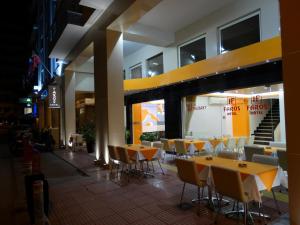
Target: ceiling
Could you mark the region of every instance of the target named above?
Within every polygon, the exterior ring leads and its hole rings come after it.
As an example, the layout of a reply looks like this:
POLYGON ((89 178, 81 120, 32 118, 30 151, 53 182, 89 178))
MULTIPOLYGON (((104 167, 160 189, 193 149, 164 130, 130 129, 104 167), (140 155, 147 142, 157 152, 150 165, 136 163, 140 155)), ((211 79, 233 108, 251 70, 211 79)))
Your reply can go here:
POLYGON ((28 71, 28 60, 31 54, 31 46, 30 41, 33 23, 35 18, 35 0, 19 1, 16 8, 15 1, 7 1, 2 7, 11 14, 1 13, 0 24, 1 33, 0 38, 0 103, 6 101, 14 101, 18 96, 23 94, 23 79, 28 71))
POLYGON ((171 32, 175 32, 210 14, 235 0, 183 0, 163 0, 155 7, 142 17, 139 21, 140 24, 156 28, 163 31, 171 32))
POLYGON ((135 42, 130 41, 126 40, 124 40, 123 43, 123 56, 125 57, 137 51, 143 47, 147 46, 146 45, 146 44, 135 42))

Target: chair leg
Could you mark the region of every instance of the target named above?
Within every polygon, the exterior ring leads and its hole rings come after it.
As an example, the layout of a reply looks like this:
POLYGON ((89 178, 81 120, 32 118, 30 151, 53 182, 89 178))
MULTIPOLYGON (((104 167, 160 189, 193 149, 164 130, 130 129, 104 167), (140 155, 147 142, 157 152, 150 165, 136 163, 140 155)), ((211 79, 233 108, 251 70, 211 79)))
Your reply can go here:
POLYGON ((153 166, 153 161, 151 159, 152 170, 153 168, 153 175, 155 173, 154 164, 153 166))
POLYGON ((221 208, 223 196, 221 194, 219 199, 219 197, 217 197, 218 203, 218 208, 214 223, 216 224, 218 220, 219 215, 221 211, 221 208))
POLYGON ((247 221, 248 211, 248 203, 244 203, 244 225, 247 225, 247 221))
POLYGON ((163 175, 165 175, 165 174, 162 167, 159 159, 157 159, 159 165, 163 175))
POLYGON ((274 201, 276 208, 278 212, 278 214, 282 214, 281 213, 278 202, 276 198, 276 196, 273 188, 271 189, 274 201))
POLYGON ((179 206, 181 207, 182 206, 182 202, 185 188, 185 184, 187 183, 184 182, 182 191, 181 195, 180 202, 179 206))
POLYGON ((263 224, 266 225, 267 224, 264 216, 263 204, 261 203, 259 203, 259 215, 260 219, 263 218, 263 224))

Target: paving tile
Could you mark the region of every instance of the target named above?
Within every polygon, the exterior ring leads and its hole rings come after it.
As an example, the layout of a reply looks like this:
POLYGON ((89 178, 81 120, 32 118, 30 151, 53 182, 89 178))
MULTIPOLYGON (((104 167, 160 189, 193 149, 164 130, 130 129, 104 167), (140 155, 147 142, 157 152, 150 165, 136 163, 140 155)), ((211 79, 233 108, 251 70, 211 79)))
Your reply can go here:
POLYGON ((104 217, 100 219, 97 219, 93 222, 95 222, 95 225, 125 225, 129 224, 125 219, 116 214, 106 217, 104 217))
POLYGON ((151 216, 151 215, 141 208, 136 208, 120 213, 120 216, 126 220, 127 222, 132 223, 142 219, 145 219, 151 216))
MULTIPOLYGON (((154 178, 149 177, 145 178, 131 177, 130 183, 118 180, 120 179, 110 180, 109 171, 102 170, 94 167, 89 164, 90 156, 86 157, 82 154, 75 153, 72 157, 65 153, 62 156, 79 166, 81 157, 85 158, 80 166, 86 169, 91 176, 87 177, 78 176, 62 180, 53 180, 56 178, 51 178, 50 196, 52 205, 49 217, 52 225, 124 225, 130 224, 139 225, 159 225, 163 224, 184 225, 193 225, 199 224, 204 225, 213 223, 213 213, 205 207, 205 204, 195 205, 189 209, 183 210, 177 207, 179 201, 182 188, 182 183, 178 178, 175 172, 167 171, 166 175, 160 174, 158 168, 155 168, 157 172, 154 178)), ((278 217, 272 198, 264 198, 265 212, 272 216, 272 220, 278 217)), ((192 185, 187 185, 185 190, 184 201, 189 202, 197 196, 197 189, 192 185)), ((226 225, 238 223, 237 221, 225 218, 223 215, 220 215, 218 224, 226 225)), ((283 212, 288 212, 288 203, 279 202, 283 212)), ((223 209, 223 211, 229 210, 231 206, 223 209)), ((260 224, 256 220, 254 224, 260 224)), ((171 164, 174 161, 170 160, 171 164)))
POLYGON ((165 225, 168 223, 165 223, 154 217, 148 217, 148 218, 136 221, 137 222, 132 223, 132 225, 165 225))

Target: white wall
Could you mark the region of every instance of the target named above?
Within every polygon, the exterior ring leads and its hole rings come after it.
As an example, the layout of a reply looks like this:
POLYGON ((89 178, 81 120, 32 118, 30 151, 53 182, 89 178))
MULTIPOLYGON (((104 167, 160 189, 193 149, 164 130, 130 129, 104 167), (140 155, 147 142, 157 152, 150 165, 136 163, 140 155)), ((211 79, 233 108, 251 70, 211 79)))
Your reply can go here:
POLYGON ((153 46, 150 45, 142 48, 136 52, 124 58, 124 68, 126 72, 126 78, 130 79, 130 72, 129 68, 139 63, 142 63, 143 75, 146 76, 146 59, 151 57, 163 51, 164 67, 164 72, 166 72, 178 68, 178 57, 177 46, 197 37, 205 34, 206 38, 206 52, 207 58, 208 58, 218 55, 218 27, 224 25, 247 15, 260 9, 260 14, 261 40, 265 40, 280 35, 280 30, 279 7, 278 0, 239 0, 211 14, 175 33, 175 43, 166 48, 153 46))
POLYGON ((125 71, 127 80, 128 79, 130 79, 130 68, 140 63, 142 64, 142 77, 146 77, 147 75, 147 71, 146 60, 162 52, 163 52, 164 73, 165 72, 172 70, 177 67, 177 48, 175 47, 164 48, 162 47, 148 45, 144 47, 124 58, 124 63, 123 68, 125 71))
POLYGON ((228 135, 232 136, 232 116, 225 115, 224 110, 224 105, 215 105, 209 104, 209 97, 201 96, 197 96, 195 104, 196 107, 201 107, 206 106, 206 108, 202 110, 197 109, 190 112, 185 111, 185 115, 183 118, 183 124, 185 124, 186 114, 192 113, 191 119, 189 124, 189 128, 187 128, 186 133, 188 134, 192 133, 193 137, 205 138, 216 137, 220 137, 224 135, 228 135))
POLYGON ((77 91, 81 91, 94 92, 94 74, 86 73, 80 73, 76 72, 76 79, 75 90, 77 91))

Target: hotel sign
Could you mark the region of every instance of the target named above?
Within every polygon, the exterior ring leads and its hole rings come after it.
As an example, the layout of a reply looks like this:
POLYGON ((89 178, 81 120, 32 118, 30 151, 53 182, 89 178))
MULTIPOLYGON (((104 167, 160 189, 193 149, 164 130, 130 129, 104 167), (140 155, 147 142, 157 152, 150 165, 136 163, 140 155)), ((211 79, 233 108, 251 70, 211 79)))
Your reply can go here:
POLYGON ((48 88, 49 104, 49 108, 60 108, 61 106, 61 91, 59 86, 57 85, 49 85, 48 88))

